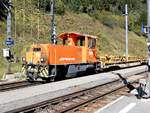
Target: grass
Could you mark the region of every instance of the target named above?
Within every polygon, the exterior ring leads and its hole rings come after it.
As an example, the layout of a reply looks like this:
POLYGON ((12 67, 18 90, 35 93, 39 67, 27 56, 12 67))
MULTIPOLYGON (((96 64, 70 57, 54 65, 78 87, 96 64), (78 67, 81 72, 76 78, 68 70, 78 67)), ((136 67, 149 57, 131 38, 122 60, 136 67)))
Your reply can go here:
MULTIPOLYGON (((113 24, 113 27, 109 27, 108 25, 104 25, 104 24, 101 20, 93 18, 94 17, 87 15, 89 14, 81 13, 77 14, 72 12, 66 12, 64 16, 63 17, 59 15, 56 16, 57 22, 57 32, 58 34, 64 32, 75 32, 84 33, 97 36, 98 37, 97 42, 97 44, 98 56, 111 55, 124 55, 125 53, 125 33, 124 29, 121 28, 115 24, 111 23, 109 24, 113 24)), ((26 22, 27 23, 24 27, 22 24, 22 19, 21 21, 22 16, 19 12, 17 15, 17 19, 18 19, 16 27, 17 27, 17 31, 16 33, 17 35, 15 36, 13 31, 13 38, 15 38, 15 45, 12 50, 16 53, 15 55, 21 58, 25 52, 28 47, 33 43, 42 42, 49 42, 50 38, 49 39, 50 31, 50 15, 44 15, 40 14, 40 18, 37 14, 34 15, 33 13, 32 17, 32 21, 28 18, 31 18, 31 12, 28 16, 26 11, 25 23, 26 22), (38 16, 40 21, 39 28, 39 38, 38 35, 38 25, 37 27, 38 16), (31 33, 31 28, 32 30, 32 36, 31 33)), ((146 49, 146 39, 145 37, 136 35, 134 32, 129 32, 129 55, 136 56, 144 56, 147 54, 146 49)), ((5 71, 6 72, 7 63, 5 59, 2 56, 2 48, 6 47, 3 43, 5 39, 6 35, 5 37, 6 32, 4 31, 6 26, 4 26, 3 29, 3 34, 0 34, 0 42, 1 40, 0 47, 1 48, 0 55, 0 79, 5 71)), ((12 63, 12 68, 13 72, 18 72, 16 71, 20 70, 21 64, 20 66, 21 63, 18 64, 14 63, 13 65, 12 63)), ((114 15, 109 15, 114 17, 117 22, 120 23, 119 18, 123 19, 122 18, 114 15)), ((14 27, 13 30, 14 32, 14 27)))

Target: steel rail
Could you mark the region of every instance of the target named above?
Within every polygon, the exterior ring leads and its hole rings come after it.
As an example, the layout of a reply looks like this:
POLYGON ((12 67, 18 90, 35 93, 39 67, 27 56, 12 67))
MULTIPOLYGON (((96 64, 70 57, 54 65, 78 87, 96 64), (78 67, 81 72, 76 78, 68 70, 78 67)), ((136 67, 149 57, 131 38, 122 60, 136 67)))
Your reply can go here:
MULTIPOLYGON (((71 94, 56 98, 55 99, 49 100, 39 103, 29 106, 28 106, 21 108, 10 111, 11 113, 14 112, 26 112, 24 113, 39 111, 42 109, 46 109, 46 111, 58 113, 62 113, 71 111, 80 107, 91 102, 101 98, 114 92, 115 92, 120 89, 124 87, 126 87, 118 80, 114 80, 114 81, 104 84, 103 84, 99 86, 81 91, 71 94)), ((147 76, 146 75, 141 73, 140 72, 139 77, 134 78, 131 82, 133 83, 142 78, 147 76)), ((129 77, 127 78, 131 78, 133 77, 129 77)))
MULTIPOLYGON (((22 80, 22 81, 8 82, 0 83, 0 92, 2 92, 16 89, 23 88, 31 86, 33 86, 45 83, 47 82, 42 81, 38 81, 30 82, 26 80, 22 80)), ((112 69, 107 69, 102 72, 110 72, 115 70, 119 70, 119 67, 118 69, 114 69, 110 68, 112 69)), ((135 65, 137 66, 133 66, 122 68, 121 69, 131 68, 132 67, 137 67, 141 65, 135 65)), ((88 74, 85 76, 90 76, 88 74)), ((74 79, 72 78, 67 78, 70 79, 74 79)), ((83 76, 82 74, 81 77, 83 76)), ((75 78, 77 78, 76 76, 75 78)))
POLYGON ((14 82, 2 83, 0 85, 0 92, 9 91, 9 90, 13 90, 26 87, 37 85, 42 83, 40 82, 34 82, 32 83, 25 80, 23 81, 18 81, 14 82))

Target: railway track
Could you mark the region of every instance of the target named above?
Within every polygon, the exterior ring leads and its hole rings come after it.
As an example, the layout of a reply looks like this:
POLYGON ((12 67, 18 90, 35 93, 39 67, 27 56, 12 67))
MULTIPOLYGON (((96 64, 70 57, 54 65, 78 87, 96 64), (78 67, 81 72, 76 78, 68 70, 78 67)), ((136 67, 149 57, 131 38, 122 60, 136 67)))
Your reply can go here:
MULTIPOLYGON (((49 100, 39 103, 29 106, 28 106, 11 111, 9 112, 24 112, 26 113, 31 112, 42 113, 40 112, 49 113, 63 113, 68 112, 68 113, 76 111, 80 109, 84 106, 88 105, 88 104, 96 101, 106 96, 118 91, 119 90, 125 87, 119 80, 115 80, 115 81, 110 82, 93 88, 71 94, 57 98, 50 100, 49 100)), ((141 73, 137 76, 132 76, 127 79, 131 82, 129 83, 134 83, 138 81, 140 79, 146 77, 146 75, 145 73, 141 73)))
MULTIPOLYGON (((29 82, 26 80, 22 81, 10 82, 5 83, 7 82, 1 83, 0 84, 0 92, 1 92, 17 89, 27 87, 33 86, 37 85, 42 84, 45 82, 43 81, 34 81, 33 83, 29 82)), ((119 70, 119 68, 112 67, 110 70, 109 68, 104 70, 103 72, 107 72, 117 70, 119 70)), ((133 66, 122 68, 121 69, 131 68, 132 67, 136 67, 140 65, 135 65, 137 66, 133 66)), ((90 76, 88 74, 85 76, 90 76)), ((73 78, 69 78, 67 79, 71 79, 73 78)), ((82 74, 81 77, 83 76, 82 74)))
POLYGON ((14 82, 2 83, 0 85, 0 92, 9 91, 9 90, 13 90, 21 88, 33 86, 41 84, 41 82, 37 82, 39 81, 31 83, 25 80, 23 81, 18 81, 14 82))

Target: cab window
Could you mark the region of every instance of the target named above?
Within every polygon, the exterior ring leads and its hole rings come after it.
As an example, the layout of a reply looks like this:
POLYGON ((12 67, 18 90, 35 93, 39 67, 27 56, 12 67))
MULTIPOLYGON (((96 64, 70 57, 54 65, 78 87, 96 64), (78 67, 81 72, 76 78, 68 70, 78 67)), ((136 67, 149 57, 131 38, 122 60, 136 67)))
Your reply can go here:
POLYGON ((96 39, 93 39, 89 38, 88 41, 88 48, 93 49, 95 48, 96 44, 96 39))
POLYGON ((59 38, 57 38, 57 45, 62 45, 63 44, 63 40, 59 38))
POLYGON ((36 52, 40 52, 41 50, 41 48, 33 48, 33 51, 36 52))
POLYGON ((80 46, 85 46, 85 37, 80 37, 79 39, 78 37, 77 44, 75 45, 80 46))
POLYGON ((63 41, 63 45, 68 45, 68 38, 64 38, 63 41))

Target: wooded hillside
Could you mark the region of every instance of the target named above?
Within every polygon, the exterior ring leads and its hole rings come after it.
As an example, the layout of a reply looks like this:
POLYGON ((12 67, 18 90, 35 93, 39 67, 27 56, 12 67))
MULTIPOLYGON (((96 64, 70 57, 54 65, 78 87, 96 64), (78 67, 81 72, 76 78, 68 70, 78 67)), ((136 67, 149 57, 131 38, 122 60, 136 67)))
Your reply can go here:
MULTIPOLYGON (((129 8, 129 55, 133 56, 144 56, 147 54, 146 49, 146 38, 142 32, 141 34, 141 25, 142 23, 146 24, 146 0, 56 0, 56 24, 57 34, 64 32, 78 32, 98 36, 97 43, 98 56, 111 55, 124 55, 125 51, 125 32, 124 25, 125 21, 124 12, 124 6, 127 1, 129 8)), ((12 0, 12 37, 15 41, 15 45, 13 48, 15 55, 21 59, 21 57, 25 52, 28 47, 33 43, 43 43, 41 42, 50 43, 50 21, 51 17, 50 12, 50 0, 12 0)), ((1 50, 7 46, 4 43, 7 36, 6 29, 6 19, 7 11, 3 5, 1 1, 3 1, 8 7, 8 0, 0 0, 0 46, 1 50)), ((7 64, 5 60, 2 56, 2 50, 0 53, 0 74, 6 70, 6 64, 7 64)), ((17 72, 19 69, 20 65, 13 65, 13 71, 17 72)))

